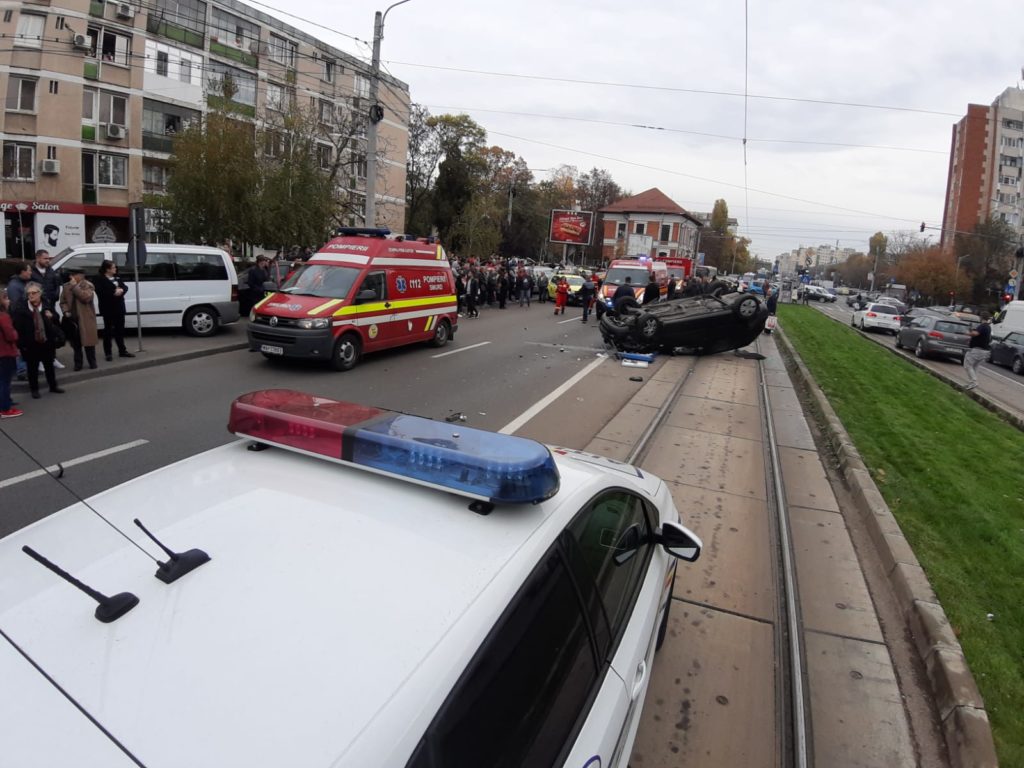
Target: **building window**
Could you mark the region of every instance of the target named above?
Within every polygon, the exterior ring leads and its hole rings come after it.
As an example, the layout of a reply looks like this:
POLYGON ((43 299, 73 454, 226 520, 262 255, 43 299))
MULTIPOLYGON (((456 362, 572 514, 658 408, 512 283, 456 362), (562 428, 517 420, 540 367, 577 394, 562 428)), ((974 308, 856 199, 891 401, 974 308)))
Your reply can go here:
POLYGON ((266 131, 264 137, 265 154, 269 157, 284 157, 290 154, 290 142, 287 136, 278 131, 266 131))
POLYGON ((661 224, 660 229, 660 242, 669 242, 671 239, 671 224, 661 224))
POLYGON ((127 97, 120 95, 107 92, 100 92, 100 100, 99 118, 100 122, 123 126, 127 126, 127 97))
POLYGON ((91 48, 90 55, 96 56, 97 42, 99 40, 99 50, 103 61, 121 66, 130 66, 131 38, 114 32, 90 28, 87 33, 91 41, 91 48))
POLYGON ((367 78, 360 75, 354 75, 354 96, 358 98, 368 98, 370 94, 370 80, 367 78))
POLYGON ((166 167, 157 165, 147 164, 143 166, 143 191, 149 193, 164 193, 166 190, 169 174, 166 167))
POLYGON ((55 80, 49 80, 49 93, 54 95, 58 94, 59 88, 59 81, 55 80))
POLYGON ((331 166, 332 148, 330 145, 322 144, 317 144, 317 152, 319 167, 323 170, 329 170, 331 166))
POLYGON ((192 70, 191 61, 183 58, 179 63, 179 81, 186 83, 191 83, 192 70))
POLYGON ((223 95, 223 85, 225 76, 229 77, 235 92, 231 98, 233 102, 250 106, 256 106, 256 78, 252 73, 211 60, 207 65, 207 84, 210 92, 219 95, 223 95))
MULTIPOLYGON (((83 159, 86 155, 95 156, 96 182, 99 186, 116 187, 127 187, 127 156, 102 153, 83 153, 83 159)), ((85 164, 83 161, 83 169, 85 164)))
POLYGON ((319 102, 319 119, 322 124, 329 125, 333 125, 334 121, 334 105, 331 101, 321 100, 319 102))
POLYGON ((97 90, 86 88, 83 91, 82 114, 82 119, 83 123, 94 124, 96 121, 96 110, 97 90))
POLYGON ((41 48, 42 38, 45 25, 45 16, 28 13, 21 13, 18 20, 17 30, 14 45, 20 47, 41 48))
POLYGON ((275 83, 267 83, 267 108, 282 112, 284 103, 284 87, 275 83))
POLYGON ((211 32, 220 43, 248 50, 252 44, 258 42, 260 35, 260 27, 253 23, 219 8, 215 6, 212 10, 211 23, 211 32))
POLYGON ((201 37, 205 35, 206 29, 206 3, 201 0, 155 0, 156 11, 150 10, 150 16, 161 16, 162 20, 196 33, 201 37))
POLYGON ((626 235, 627 229, 627 222, 618 222, 616 229, 616 239, 624 239, 626 235))
POLYGON ((365 179, 367 175, 367 160, 365 155, 359 155, 352 158, 351 162, 353 174, 360 179, 365 179))
POLYGON ((3 22, 8 23, 12 20, 13 14, 13 10, 8 9, 3 12, 3 22))
POLYGON ((6 101, 6 111, 35 112, 35 106, 36 80, 11 76, 8 81, 8 87, 6 101))
POLYGON ((634 234, 640 235, 644 235, 646 232, 646 223, 634 223, 634 234))
POLYGON ((156 58, 156 74, 166 77, 168 73, 169 57, 167 52, 162 51, 158 51, 156 58))
POLYGON ((297 44, 280 36, 271 33, 269 41, 269 56, 271 60, 288 67, 293 67, 297 51, 297 44))
POLYGON ((56 29, 60 30, 66 28, 66 20, 64 16, 57 16, 55 24, 56 29))
POLYGON ((30 181, 34 179, 35 151, 35 145, 8 142, 3 143, 3 178, 10 180, 30 181))
POLYGON ((57 147, 52 145, 47 147, 47 159, 53 160, 57 159, 57 147))
POLYGON ((332 84, 334 82, 335 72, 335 61, 331 59, 324 59, 322 62, 322 70, 321 79, 332 84))

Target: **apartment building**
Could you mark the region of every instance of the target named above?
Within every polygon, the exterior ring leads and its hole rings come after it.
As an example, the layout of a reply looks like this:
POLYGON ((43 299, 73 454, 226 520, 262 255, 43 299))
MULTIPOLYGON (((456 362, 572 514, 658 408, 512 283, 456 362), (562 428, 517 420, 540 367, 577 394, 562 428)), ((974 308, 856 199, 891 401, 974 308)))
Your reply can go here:
MULTIPOLYGON (((0 203, 4 226, 0 258, 30 256, 39 246, 58 251, 70 245, 127 240, 129 204, 141 202, 144 193, 160 194, 166 188, 173 135, 212 107, 222 107, 259 128, 272 122, 274 112, 294 103, 319 115, 318 156, 323 168, 342 162, 338 185, 354 203, 348 224, 363 224, 366 174, 365 138, 370 78, 367 64, 236 0, 146 0, 142 2, 111 2, 107 0, 42 0, 6 4, 0 10, 0 87, 7 96, 0 123, 3 157, 0 203), (233 85, 228 102, 222 86, 227 76, 233 85)), ((385 115, 378 125, 379 147, 386 155, 378 167, 376 224, 402 230, 410 102, 408 85, 384 75, 378 101, 385 115)), ((158 215, 147 210, 146 227, 149 240, 167 240, 158 215)), ((260 149, 272 154, 279 146, 269 141, 260 149)))
POLYGON ((657 188, 653 188, 637 195, 620 200, 599 210, 603 217, 602 259, 606 262, 618 258, 646 255, 653 258, 676 257, 696 258, 701 222, 657 188))
POLYGON ((970 104, 964 117, 953 127, 941 241, 944 249, 952 249, 955 232, 970 232, 977 223, 993 218, 1005 221, 1020 234, 1024 234, 1024 201, 1022 185, 1022 168, 1024 164, 1024 88, 1010 87, 998 96, 990 106, 970 104))

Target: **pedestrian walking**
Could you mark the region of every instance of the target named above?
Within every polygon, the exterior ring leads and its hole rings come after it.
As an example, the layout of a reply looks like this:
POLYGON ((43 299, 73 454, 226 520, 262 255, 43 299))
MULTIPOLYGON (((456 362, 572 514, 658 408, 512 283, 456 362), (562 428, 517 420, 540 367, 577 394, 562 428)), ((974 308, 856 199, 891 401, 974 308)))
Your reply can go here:
POLYGON ((240 293, 239 309, 242 316, 246 317, 255 305, 264 298, 265 294, 264 284, 270 280, 270 274, 268 269, 269 259, 262 255, 257 257, 256 262, 247 272, 245 286, 240 293))
POLYGON ((27 375, 32 397, 36 399, 40 398, 38 377, 40 364, 43 368, 50 392, 58 394, 65 392, 57 383, 54 367, 54 360, 58 330, 55 324, 56 320, 53 311, 46 309, 43 303, 43 289, 40 284, 33 282, 26 287, 27 302, 15 310, 11 317, 18 335, 18 344, 27 365, 27 375))
POLYGON ((587 323, 596 291, 596 287, 594 282, 592 276, 584 275, 584 280, 579 292, 579 297, 583 308, 582 317, 582 322, 587 323))
POLYGON ((509 278, 503 266, 499 271, 496 281, 496 295, 498 302, 499 309, 505 309, 510 290, 509 285, 509 278))
POLYGON ((117 274, 117 266, 113 261, 105 260, 101 263, 99 274, 94 285, 98 302, 99 310, 104 322, 103 347, 106 362, 112 361, 112 345, 116 343, 120 357, 133 358, 134 354, 127 351, 124 339, 126 308, 125 297, 128 291, 128 287, 117 274))
POLYGON ((547 274, 542 270, 537 277, 538 297, 538 303, 546 303, 549 297, 548 294, 548 286, 549 280, 547 274))
POLYGON ((479 282, 475 271, 471 270, 466 283, 466 292, 465 296, 466 302, 466 314, 467 318, 474 318, 479 317, 477 306, 478 293, 480 289, 479 282))
POLYGON ((964 357, 963 365, 969 382, 965 387, 965 391, 973 390, 978 386, 977 373, 977 366, 988 357, 991 337, 991 326, 989 322, 990 317, 988 313, 983 311, 980 316, 982 321, 969 331, 969 347, 964 357))
POLYGON ((667 288, 666 300, 673 300, 676 296, 677 285, 677 281, 675 277, 670 277, 669 282, 667 288))
POLYGON ((455 279, 455 286, 457 301, 457 313, 459 317, 464 316, 465 298, 466 294, 465 281, 463 276, 460 272, 455 279))
POLYGON ((768 288, 768 295, 766 301, 766 305, 770 315, 776 316, 778 299, 778 291, 768 288))
POLYGON ((94 306, 95 289, 92 283, 84 277, 84 270, 77 268, 69 268, 70 279, 63 287, 60 298, 60 305, 62 316, 62 327, 68 342, 72 347, 74 358, 74 371, 80 371, 83 366, 83 353, 90 369, 96 369, 96 346, 98 339, 96 316, 94 306))
POLYGON ((520 307, 525 305, 528 309, 531 303, 532 293, 532 277, 526 272, 525 268, 520 267, 517 279, 517 284, 519 303, 520 307))
POLYGON ((13 418, 22 415, 22 411, 15 407, 11 397, 11 383, 15 374, 19 352, 18 343, 18 334, 13 324, 10 314, 11 301, 7 290, 0 288, 0 419, 13 418))
POLYGON ((554 314, 556 315, 560 314, 564 315, 569 293, 569 285, 567 280, 563 275, 559 279, 556 290, 556 295, 555 299, 556 303, 554 314))

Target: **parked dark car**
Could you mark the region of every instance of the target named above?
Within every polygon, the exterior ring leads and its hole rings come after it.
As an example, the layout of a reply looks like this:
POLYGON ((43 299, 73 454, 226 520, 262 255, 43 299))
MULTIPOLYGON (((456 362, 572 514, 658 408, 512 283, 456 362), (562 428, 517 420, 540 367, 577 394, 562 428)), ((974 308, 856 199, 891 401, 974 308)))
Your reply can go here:
POLYGON ((1010 368, 1015 374, 1024 375, 1024 333, 1018 332, 1012 332, 1002 339, 993 339, 990 345, 988 361, 992 363, 1010 368))
POLYGON ((748 293, 729 293, 721 295, 705 295, 655 303, 640 307, 636 301, 628 298, 620 299, 614 310, 605 312, 600 321, 601 334, 605 341, 621 351, 641 352, 670 351, 683 347, 698 354, 711 354, 743 347, 755 340, 763 332, 768 315, 767 307, 759 297, 748 293))
POLYGON ((901 328, 897 334, 895 344, 897 349, 912 349, 918 358, 937 357, 955 358, 962 363, 969 341, 970 324, 951 318, 946 318, 933 314, 916 316, 910 324, 901 328))

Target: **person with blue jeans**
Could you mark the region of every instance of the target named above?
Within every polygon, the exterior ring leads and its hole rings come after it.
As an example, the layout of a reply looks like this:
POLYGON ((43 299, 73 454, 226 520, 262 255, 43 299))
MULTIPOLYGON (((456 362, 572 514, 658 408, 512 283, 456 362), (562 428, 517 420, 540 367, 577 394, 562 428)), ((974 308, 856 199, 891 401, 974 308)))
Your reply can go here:
MULTIPOLYGON (((10 305, 10 311, 25 301, 25 288, 31 280, 31 262, 23 261, 18 267, 17 271, 10 280, 7 287, 7 293, 10 305)), ((18 379, 24 379, 26 375, 26 365, 19 353, 16 358, 16 369, 15 373, 18 379)))

